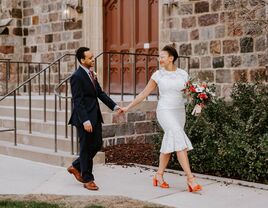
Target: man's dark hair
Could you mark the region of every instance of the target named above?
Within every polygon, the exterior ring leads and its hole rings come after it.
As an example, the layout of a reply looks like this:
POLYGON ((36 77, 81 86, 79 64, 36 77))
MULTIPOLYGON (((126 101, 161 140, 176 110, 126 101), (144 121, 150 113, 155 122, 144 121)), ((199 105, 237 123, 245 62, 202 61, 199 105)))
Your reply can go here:
POLYGON ((90 49, 86 47, 79 47, 81 48, 77 49, 76 53, 76 57, 81 64, 81 59, 84 59, 85 57, 84 51, 85 52, 90 50, 90 49))
POLYGON ((178 56, 178 54, 175 48, 169 45, 166 45, 162 50, 162 51, 166 51, 169 55, 169 56, 173 56, 174 57, 173 62, 173 63, 177 60, 178 56))

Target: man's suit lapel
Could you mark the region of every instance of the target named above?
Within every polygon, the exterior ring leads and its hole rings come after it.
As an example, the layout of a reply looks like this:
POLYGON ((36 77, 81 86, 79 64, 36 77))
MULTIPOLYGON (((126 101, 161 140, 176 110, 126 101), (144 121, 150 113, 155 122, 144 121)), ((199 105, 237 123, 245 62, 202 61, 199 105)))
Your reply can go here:
MULTIPOLYGON (((90 78, 86 71, 81 67, 79 67, 79 69, 81 72, 83 77, 86 81, 88 83, 90 83, 88 84, 92 87, 91 88, 94 92, 96 95, 96 91, 95 87, 90 78)), ((89 88, 88 90, 90 90, 89 88)))

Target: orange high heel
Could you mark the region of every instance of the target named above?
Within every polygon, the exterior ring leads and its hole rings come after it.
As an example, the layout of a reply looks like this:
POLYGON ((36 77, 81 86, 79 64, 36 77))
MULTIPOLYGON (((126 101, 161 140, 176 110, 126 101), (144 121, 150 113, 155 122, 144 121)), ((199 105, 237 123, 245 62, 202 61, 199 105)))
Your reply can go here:
POLYGON ((192 183, 196 180, 194 179, 196 178, 192 177, 187 179, 188 191, 191 192, 197 192, 202 190, 202 186, 198 184, 196 184, 196 185, 192 187, 191 184, 192 183))
MULTIPOLYGON (((158 175, 160 175, 163 179, 163 174, 157 173, 156 174, 153 178, 153 186, 158 186, 159 179, 158 181, 157 176, 158 175)), ((163 181, 161 185, 160 183, 160 187, 163 188, 169 188, 169 184, 167 183, 162 179, 163 181)))

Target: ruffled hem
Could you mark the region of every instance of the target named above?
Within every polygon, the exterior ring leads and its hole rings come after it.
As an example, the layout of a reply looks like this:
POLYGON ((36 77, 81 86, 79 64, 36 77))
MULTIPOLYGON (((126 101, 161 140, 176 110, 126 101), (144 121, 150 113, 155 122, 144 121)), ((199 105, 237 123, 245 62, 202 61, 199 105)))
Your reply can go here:
POLYGON ((162 153, 169 153, 177 151, 181 151, 185 149, 188 151, 193 149, 192 145, 189 139, 183 130, 168 130, 170 131, 166 131, 164 134, 160 151, 162 153))

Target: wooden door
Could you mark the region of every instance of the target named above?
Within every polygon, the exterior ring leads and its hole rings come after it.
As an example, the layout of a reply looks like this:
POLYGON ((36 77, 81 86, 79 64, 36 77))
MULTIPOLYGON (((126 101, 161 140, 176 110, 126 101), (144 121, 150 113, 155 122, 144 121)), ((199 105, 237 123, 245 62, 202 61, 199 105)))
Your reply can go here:
MULTIPOLYGON (((109 52, 120 52, 146 54, 158 54, 158 0, 104 0, 104 51, 109 52), (149 43, 149 49, 144 49, 144 43, 149 43)), ((123 55, 112 55, 110 58, 110 89, 112 93, 120 93, 122 86, 122 73, 123 75, 123 85, 124 93, 134 94, 135 91, 139 92, 143 89, 152 73, 157 67, 157 61, 156 57, 148 57, 148 61, 145 56, 123 55), (146 75, 146 65, 149 70, 146 75)), ((104 86, 106 90, 108 87, 108 59, 106 55, 104 58, 104 86)))

